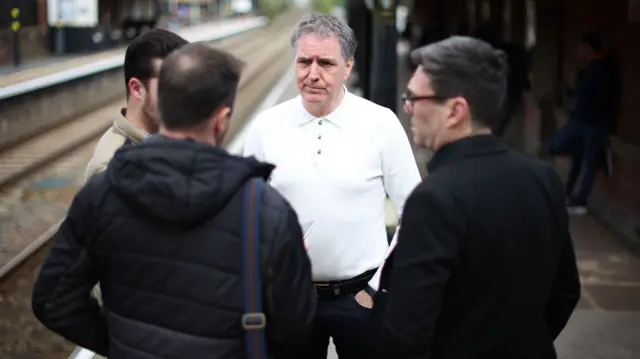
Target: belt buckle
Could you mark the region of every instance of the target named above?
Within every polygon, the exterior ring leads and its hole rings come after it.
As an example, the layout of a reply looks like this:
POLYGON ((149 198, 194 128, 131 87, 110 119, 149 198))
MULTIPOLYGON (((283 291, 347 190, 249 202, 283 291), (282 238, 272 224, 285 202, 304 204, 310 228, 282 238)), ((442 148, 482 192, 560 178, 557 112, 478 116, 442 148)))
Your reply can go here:
MULTIPOLYGON (((341 292, 340 293, 340 289, 339 285, 334 284, 334 285, 327 284, 323 284, 315 283, 316 287, 329 288, 331 288, 332 286, 333 292, 333 293, 335 296, 339 296, 341 292)), ((318 296, 319 298, 319 295, 318 296)))

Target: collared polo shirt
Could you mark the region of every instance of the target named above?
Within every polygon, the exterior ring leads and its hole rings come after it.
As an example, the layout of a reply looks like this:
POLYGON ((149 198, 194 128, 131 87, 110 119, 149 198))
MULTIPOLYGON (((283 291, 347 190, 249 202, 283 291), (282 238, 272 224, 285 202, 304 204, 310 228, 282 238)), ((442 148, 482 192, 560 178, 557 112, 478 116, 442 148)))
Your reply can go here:
POLYGON ((300 223, 315 221, 314 227, 307 236, 314 280, 339 280, 351 278, 381 265, 388 247, 385 224, 385 202, 388 195, 392 199, 399 216, 409 194, 421 180, 407 136, 396 115, 388 109, 345 91, 345 96, 337 109, 325 117, 317 118, 305 111, 300 95, 259 114, 248 131, 244 154, 275 165, 269 184, 288 200, 298 215, 300 223))

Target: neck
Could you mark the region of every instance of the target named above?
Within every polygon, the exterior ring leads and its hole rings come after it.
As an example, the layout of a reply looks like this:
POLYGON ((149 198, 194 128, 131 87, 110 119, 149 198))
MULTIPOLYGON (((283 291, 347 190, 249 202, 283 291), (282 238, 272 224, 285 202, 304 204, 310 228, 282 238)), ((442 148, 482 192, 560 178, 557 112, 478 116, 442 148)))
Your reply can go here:
POLYGON ((207 135, 211 131, 204 131, 191 129, 187 130, 172 130, 162 127, 161 127, 158 133, 163 136, 171 139, 178 140, 191 140, 197 142, 204 143, 212 146, 216 146, 220 145, 213 136, 207 135))
POLYGON ((315 117, 323 117, 328 115, 337 109, 343 100, 345 96, 345 92, 344 88, 341 88, 337 95, 330 99, 325 103, 317 104, 309 103, 303 100, 303 105, 310 114, 315 117))
POLYGON ((485 127, 481 127, 475 128, 472 127, 463 132, 455 133, 445 138, 435 142, 434 151, 438 151, 445 146, 454 142, 467 138, 483 135, 488 135, 492 133, 491 129, 485 127))

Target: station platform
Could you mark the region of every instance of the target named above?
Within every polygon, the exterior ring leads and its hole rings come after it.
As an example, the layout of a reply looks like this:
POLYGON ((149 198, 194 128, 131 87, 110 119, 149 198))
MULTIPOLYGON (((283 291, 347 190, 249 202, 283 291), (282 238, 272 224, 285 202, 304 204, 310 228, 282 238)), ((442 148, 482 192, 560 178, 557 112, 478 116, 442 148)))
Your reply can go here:
MULTIPOLYGON (((0 100, 14 92, 27 93, 41 86, 48 86, 97 73, 122 66, 126 47, 120 47, 111 50, 82 55, 67 55, 60 57, 53 57, 37 60, 26 64, 22 67, 18 68, 7 66, 0 68, 0 100)), ((191 42, 223 40, 222 39, 266 25, 268 21, 265 17, 248 17, 235 19, 226 19, 181 29, 177 33, 191 42)))
MULTIPOLYGON (((640 358, 640 268, 640 258, 623 246, 614 233, 606 228, 590 215, 571 218, 571 231, 576 247, 583 288, 583 295, 578 307, 569 324, 556 343, 560 358, 573 359, 597 358, 616 359, 640 358)), ((0 268, 13 246, 24 246, 25 240, 40 236, 47 236, 47 229, 55 226, 65 214, 72 198, 82 183, 83 172, 96 143, 92 141, 60 160, 46 166, 46 170, 25 179, 0 198, 0 268)), ((53 336, 30 315, 30 302, 27 303, 38 266, 24 268, 31 276, 10 285, 0 285, 0 351, 1 358, 65 358, 75 348, 57 336, 53 336), (16 332, 26 333, 35 340, 11 339, 10 347, 3 347, 16 332)), ((255 103, 256 113, 298 95, 292 69, 287 69, 259 104, 255 103)), ((399 44, 398 80, 399 93, 406 87, 410 74, 405 66, 406 46, 399 44)), ((240 154, 244 146, 245 130, 251 122, 250 117, 245 125, 237 129, 227 147, 231 153, 240 154)), ((414 147, 414 152, 418 166, 425 176, 425 164, 430 156, 429 152, 414 147)), ((410 136, 410 120, 402 111, 398 99, 398 115, 405 130, 410 136)), ((393 213, 393 205, 388 204, 387 226, 393 226, 398 222, 393 213)), ((76 359, 97 358, 87 351, 77 350, 72 357, 76 359)), ((331 347, 328 359, 338 359, 335 349, 331 347)))

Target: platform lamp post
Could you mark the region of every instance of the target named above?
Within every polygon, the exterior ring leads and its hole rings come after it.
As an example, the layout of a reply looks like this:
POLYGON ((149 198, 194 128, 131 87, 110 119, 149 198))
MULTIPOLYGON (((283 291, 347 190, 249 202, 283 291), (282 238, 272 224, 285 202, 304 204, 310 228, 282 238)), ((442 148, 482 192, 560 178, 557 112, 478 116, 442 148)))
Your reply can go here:
POLYGON ((20 41, 20 30, 21 26, 20 19, 20 0, 12 0, 10 9, 11 21, 11 25, 10 25, 13 35, 13 44, 14 62, 14 66, 19 67, 22 61, 20 41))
POLYGON ((396 9, 397 5, 395 0, 375 0, 373 7, 373 22, 371 38, 372 56, 370 79, 371 101, 388 108, 395 112, 397 108, 397 51, 396 49, 398 37, 396 26, 396 9))
POLYGON ((60 21, 59 20, 56 24, 55 33, 55 39, 54 43, 55 53, 57 55, 63 55, 65 51, 65 45, 64 30, 60 21))
POLYGON ((55 1, 56 5, 55 12, 57 13, 55 26, 54 39, 54 53, 59 56, 64 54, 66 49, 65 39, 64 22, 69 20, 64 18, 62 9, 63 9, 62 5, 60 0, 47 0, 50 1, 55 1))

